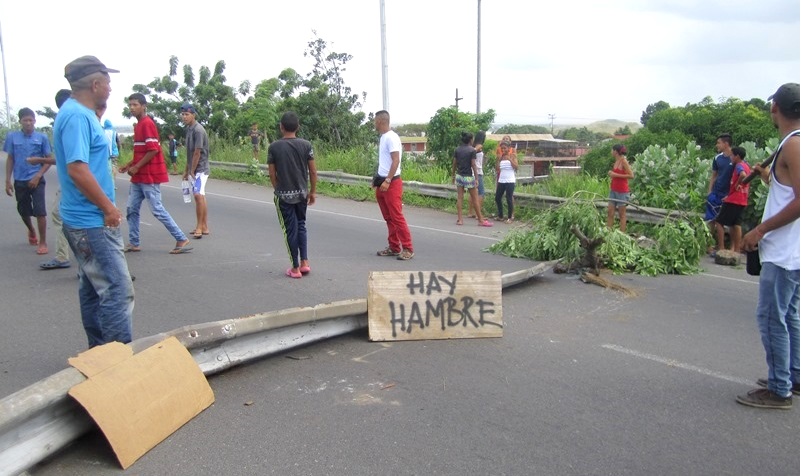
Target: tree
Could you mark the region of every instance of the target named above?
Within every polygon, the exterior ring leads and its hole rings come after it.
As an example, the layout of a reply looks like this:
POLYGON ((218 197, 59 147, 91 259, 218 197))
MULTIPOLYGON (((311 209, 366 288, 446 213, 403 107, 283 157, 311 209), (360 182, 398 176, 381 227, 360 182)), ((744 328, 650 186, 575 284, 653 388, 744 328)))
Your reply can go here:
POLYGON ((442 165, 449 165, 455 149, 460 143, 461 132, 467 132, 474 134, 479 131, 484 131, 488 130, 495 117, 495 111, 491 109, 484 113, 474 114, 457 110, 455 106, 440 108, 430 120, 427 129, 427 148, 442 165))
POLYGON ((632 132, 629 126, 625 124, 625 126, 618 128, 614 133, 614 135, 625 135, 627 136, 632 134, 632 132))
POLYGON ((670 104, 662 100, 655 103, 649 104, 643 112, 640 121, 643 126, 646 126, 649 119, 657 112, 666 109, 670 108, 670 104))
POLYGON ((420 137, 424 135, 427 129, 428 124, 424 123, 423 124, 417 123, 411 123, 409 124, 405 124, 394 126, 393 129, 399 136, 416 137, 420 137))
MULTIPOLYGON (((180 107, 185 101, 193 104, 197 111, 197 119, 204 124, 209 132, 219 137, 231 139, 238 134, 231 126, 231 121, 239 111, 239 105, 234 88, 225 84, 226 80, 224 73, 226 65, 222 60, 215 64, 214 70, 210 70, 207 66, 201 66, 198 72, 197 84, 194 71, 190 65, 184 65, 182 69, 183 77, 183 85, 177 81, 179 60, 176 56, 170 56, 168 74, 160 78, 154 78, 149 84, 135 84, 132 91, 144 94, 148 99, 148 112, 161 123, 161 134, 172 133, 179 137, 184 135, 180 119, 180 107)), ((127 102, 123 112, 124 117, 131 117, 127 102)))
MULTIPOLYGON (((352 93, 351 87, 346 86, 342 73, 346 71, 346 65, 353 57, 347 53, 327 52, 328 43, 317 36, 314 30, 315 38, 308 43, 308 48, 304 55, 311 57, 314 61, 313 69, 304 79, 291 69, 284 70, 279 77, 279 94, 283 99, 278 108, 282 110, 294 110, 301 119, 300 135, 314 141, 320 141, 338 148, 364 144, 371 140, 374 136, 371 125, 365 122, 365 114, 359 110, 361 106, 360 95, 352 93), (302 87, 304 90, 296 94, 302 87)), ((366 92, 361 94, 361 100, 366 99, 366 92)))
POLYGON ((550 129, 544 126, 526 124, 522 125, 512 124, 507 124, 494 131, 495 134, 549 134, 551 133, 550 129))

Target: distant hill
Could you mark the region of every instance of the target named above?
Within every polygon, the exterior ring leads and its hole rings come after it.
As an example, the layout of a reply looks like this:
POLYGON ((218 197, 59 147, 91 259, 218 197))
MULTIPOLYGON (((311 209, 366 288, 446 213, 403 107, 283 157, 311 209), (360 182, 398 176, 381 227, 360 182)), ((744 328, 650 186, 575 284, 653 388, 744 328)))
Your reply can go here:
POLYGON ((586 125, 585 127, 594 132, 600 132, 612 134, 617 130, 626 126, 628 126, 633 133, 637 132, 642 126, 639 122, 627 122, 615 119, 606 119, 608 120, 597 121, 586 125))

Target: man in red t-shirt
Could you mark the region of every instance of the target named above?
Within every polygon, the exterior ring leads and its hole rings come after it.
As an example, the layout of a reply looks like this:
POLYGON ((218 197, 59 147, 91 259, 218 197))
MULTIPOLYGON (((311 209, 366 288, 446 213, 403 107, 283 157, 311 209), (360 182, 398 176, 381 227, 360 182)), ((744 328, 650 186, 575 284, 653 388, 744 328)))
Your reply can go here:
POLYGON ((720 212, 714 220, 717 234, 718 250, 724 250, 724 226, 730 227, 731 246, 730 251, 739 251, 742 232, 741 226, 742 220, 742 214, 748 203, 749 184, 740 184, 741 180, 751 173, 750 167, 744 159, 746 155, 745 149, 741 147, 732 147, 732 154, 733 171, 728 195, 724 198, 720 212))
POLYGON ((160 184, 170 181, 168 175, 159 138, 158 130, 152 118, 147 115, 147 104, 144 94, 135 93, 128 97, 129 110, 138 121, 134 127, 134 145, 133 160, 119 170, 132 176, 127 205, 127 220, 129 228, 129 244, 125 247, 126 252, 140 252, 140 235, 139 231, 141 203, 147 198, 153 216, 163 224, 176 241, 175 247, 169 253, 180 254, 190 251, 189 240, 163 206, 161 199, 160 184))

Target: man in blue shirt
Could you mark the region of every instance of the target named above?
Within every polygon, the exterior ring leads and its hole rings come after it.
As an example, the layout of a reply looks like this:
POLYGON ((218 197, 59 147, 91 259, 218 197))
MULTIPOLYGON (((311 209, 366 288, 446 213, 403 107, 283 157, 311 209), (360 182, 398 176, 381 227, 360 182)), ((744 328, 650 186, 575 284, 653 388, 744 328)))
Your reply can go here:
MULTIPOLYGON (((725 133, 718 135, 716 143, 716 148, 719 153, 714 159, 712 165, 712 172, 709 182, 708 195, 705 212, 704 220, 709 222, 711 233, 716 236, 714 220, 718 214, 721 208, 723 198, 728 195, 733 168, 731 159, 732 155, 731 149, 732 143, 732 138, 730 134, 725 133)), ((711 255, 714 256, 716 251, 711 249, 711 255)))
POLYGON ((5 188, 7 195, 12 196, 16 195, 17 209, 28 231, 28 240, 30 245, 38 245, 37 253, 43 255, 48 253, 46 238, 46 226, 45 183, 44 174, 51 166, 47 164, 30 164, 27 159, 31 157, 48 158, 52 155, 49 141, 46 135, 35 131, 35 114, 30 108, 24 108, 19 111, 18 116, 23 130, 11 132, 7 135, 4 146, 4 150, 7 154, 5 188), (31 219, 32 215, 36 217, 39 234, 38 238, 31 219))
POLYGON ((95 111, 104 108, 111 90, 109 73, 119 72, 108 68, 94 56, 84 56, 74 60, 65 67, 65 75, 72 90, 72 97, 64 103, 57 116, 54 126, 55 155, 62 192, 60 208, 64 232, 79 265, 79 295, 81 315, 90 348, 114 341, 129 343, 132 339, 131 321, 134 304, 134 292, 131 278, 123 252, 123 241, 120 227, 122 220, 121 211, 114 205, 115 193, 113 180, 108 171, 108 143, 95 111))

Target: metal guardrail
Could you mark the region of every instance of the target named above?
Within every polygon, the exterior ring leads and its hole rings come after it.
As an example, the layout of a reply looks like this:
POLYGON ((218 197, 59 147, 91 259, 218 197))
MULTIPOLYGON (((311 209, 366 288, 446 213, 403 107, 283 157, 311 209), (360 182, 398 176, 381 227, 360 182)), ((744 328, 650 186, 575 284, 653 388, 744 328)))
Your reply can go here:
MULTIPOLYGON (((367 327, 367 299, 354 299, 309 307, 295 308, 183 327, 167 332, 139 339, 130 344, 135 354, 171 336, 175 336, 188 350, 205 375, 215 374, 237 365, 367 327)), ((67 394, 70 388, 84 381, 85 377, 77 369, 70 367, 0 400, 0 475, 16 475, 39 463, 96 426, 84 409, 67 394)), ((551 261, 502 276, 502 287, 507 288, 527 281, 551 268, 557 261, 551 261)))
MULTIPOLYGON (((702 217, 702 213, 686 213, 658 208, 637 206, 631 203, 627 211, 627 221, 634 222, 656 224, 663 223, 667 218, 674 219, 684 219, 690 217, 702 217)), ((456 199, 456 191, 453 185, 431 184, 412 181, 404 181, 405 191, 411 191, 420 195, 451 199, 456 199)), ((516 192, 514 195, 517 206, 531 207, 538 209, 549 209, 563 204, 570 200, 565 198, 542 195, 528 194, 516 192)), ((318 180, 333 183, 345 185, 370 185, 373 178, 349 174, 339 171, 318 171, 318 180)), ((209 162, 215 167, 223 169, 245 172, 249 169, 249 165, 243 164, 220 162, 209 162)), ((594 200, 593 203, 598 209, 607 210, 608 202, 604 200, 594 200)), ((545 176, 523 177, 522 182, 529 183, 542 180, 545 176)), ((260 169, 266 170, 268 166, 260 164, 260 169)))

